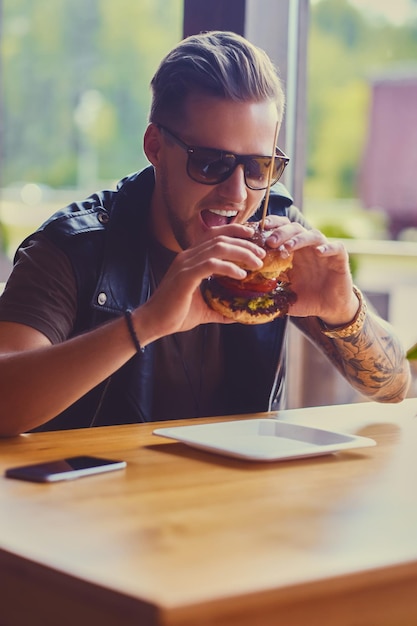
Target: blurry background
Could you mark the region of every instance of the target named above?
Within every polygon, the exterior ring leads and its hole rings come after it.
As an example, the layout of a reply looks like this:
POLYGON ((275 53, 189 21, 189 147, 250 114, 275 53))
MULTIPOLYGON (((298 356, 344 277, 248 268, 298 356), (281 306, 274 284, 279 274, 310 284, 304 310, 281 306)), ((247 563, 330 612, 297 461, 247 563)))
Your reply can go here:
MULTIPOLYGON (((162 56, 182 37, 184 0, 0 0, 1 22, 0 145, 0 281, 6 280, 17 244, 57 208, 107 186, 113 186, 118 179, 146 165, 142 149, 142 136, 146 125, 150 99, 149 82, 162 56)), ((346 239, 357 284, 366 291, 381 313, 396 326, 405 344, 417 342, 417 330, 411 305, 417 298, 417 0, 397 0, 393 3, 376 0, 292 0, 292 6, 303 6, 308 14, 306 67, 305 140, 301 147, 305 172, 301 206, 311 222, 330 236, 346 239)), ((337 389, 329 400, 338 402, 353 399, 337 389)), ((304 359, 306 368, 316 367, 315 356, 304 359)), ((301 403, 316 404, 322 400, 311 395, 301 403)), ((257 10, 267 6, 266 0, 258 0, 257 10)), ((295 163, 300 154, 289 154, 295 163)), ((293 105, 289 92, 288 112, 293 105)))
POLYGON ((0 184, 2 191, 0 219, 3 225, 4 248, 10 256, 23 234, 38 224, 55 207, 95 190, 109 184, 145 165, 140 139, 146 124, 150 93, 148 85, 160 59, 181 37, 182 21, 182 0, 116 0, 2 0, 1 60, 2 64, 1 97, 1 167, 0 184))

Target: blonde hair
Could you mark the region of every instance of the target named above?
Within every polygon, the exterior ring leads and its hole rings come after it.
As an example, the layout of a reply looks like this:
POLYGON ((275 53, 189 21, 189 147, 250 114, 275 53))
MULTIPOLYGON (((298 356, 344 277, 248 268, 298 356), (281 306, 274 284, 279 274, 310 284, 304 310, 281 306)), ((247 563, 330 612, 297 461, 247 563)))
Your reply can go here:
POLYGON ((152 98, 150 113, 150 122, 162 123, 178 119, 184 114, 184 105, 188 96, 193 93, 205 93, 211 96, 234 101, 258 101, 270 100, 276 103, 279 120, 283 117, 285 98, 280 78, 277 71, 268 55, 243 37, 232 32, 222 31, 210 31, 191 36, 183 40, 167 54, 162 61, 151 82, 152 98))

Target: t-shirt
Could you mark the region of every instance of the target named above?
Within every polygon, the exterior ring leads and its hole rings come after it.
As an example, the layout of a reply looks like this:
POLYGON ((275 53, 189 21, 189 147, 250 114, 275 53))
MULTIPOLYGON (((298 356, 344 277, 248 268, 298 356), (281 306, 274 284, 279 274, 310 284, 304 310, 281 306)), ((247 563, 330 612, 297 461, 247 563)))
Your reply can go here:
POLYGON ((69 260, 65 254, 41 233, 35 233, 23 247, 19 249, 17 260, 0 299, 0 321, 7 321, 20 323, 32 327, 42 333, 54 344, 64 341, 70 334, 76 317, 77 297, 75 277, 69 260))
MULTIPOLYGON (((181 419, 184 415, 201 417, 219 414, 224 407, 223 399, 225 392, 222 386, 224 380, 222 346, 219 324, 205 324, 186 332, 176 333, 158 340, 155 347, 154 386, 153 406, 158 408, 163 414, 160 419, 181 419), (160 397, 162 388, 166 395, 165 399, 160 397), (176 398, 174 406, 172 399, 176 398), (178 397, 182 393, 184 397, 178 397)), ((150 244, 151 292, 157 287, 177 254, 153 240, 150 244)))
MULTIPOLYGON (((156 341, 153 377, 153 420, 163 420, 215 415, 223 411, 225 394, 220 326, 215 324, 206 324, 187 332, 173 334, 156 341)), ((70 337, 76 317, 77 307, 76 283, 71 264, 65 254, 41 233, 35 233, 19 252, 17 261, 0 300, 0 321, 10 321, 28 325, 42 333, 55 345, 70 337)), ((153 242, 150 249, 152 273, 152 289, 156 287, 175 257, 174 253, 153 242)))

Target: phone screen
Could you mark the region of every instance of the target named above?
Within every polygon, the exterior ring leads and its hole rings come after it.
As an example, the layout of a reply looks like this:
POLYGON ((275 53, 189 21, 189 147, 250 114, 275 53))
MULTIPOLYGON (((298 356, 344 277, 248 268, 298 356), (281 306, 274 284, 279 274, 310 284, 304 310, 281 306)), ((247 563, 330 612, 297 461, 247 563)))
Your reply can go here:
POLYGON ((55 482, 63 480, 68 480, 84 476, 125 468, 127 464, 125 461, 120 461, 94 457, 90 456, 76 456, 49 462, 22 466, 7 469, 5 473, 6 477, 37 482, 55 482))

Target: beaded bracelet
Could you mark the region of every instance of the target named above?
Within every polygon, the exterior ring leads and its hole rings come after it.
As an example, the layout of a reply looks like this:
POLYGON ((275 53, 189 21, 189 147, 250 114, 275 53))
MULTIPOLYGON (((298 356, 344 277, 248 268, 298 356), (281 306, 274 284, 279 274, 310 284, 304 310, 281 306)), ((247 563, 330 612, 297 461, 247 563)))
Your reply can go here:
POLYGON ((353 286, 353 290, 359 301, 359 308, 352 321, 345 325, 334 328, 327 328, 325 324, 319 319, 322 333, 330 338, 345 339, 359 332, 362 328, 364 324, 367 310, 366 302, 361 291, 355 286, 353 286))
POLYGON ((132 309, 127 309, 124 314, 128 329, 130 335, 133 343, 138 353, 144 353, 145 348, 141 346, 134 327, 132 317, 132 309))

